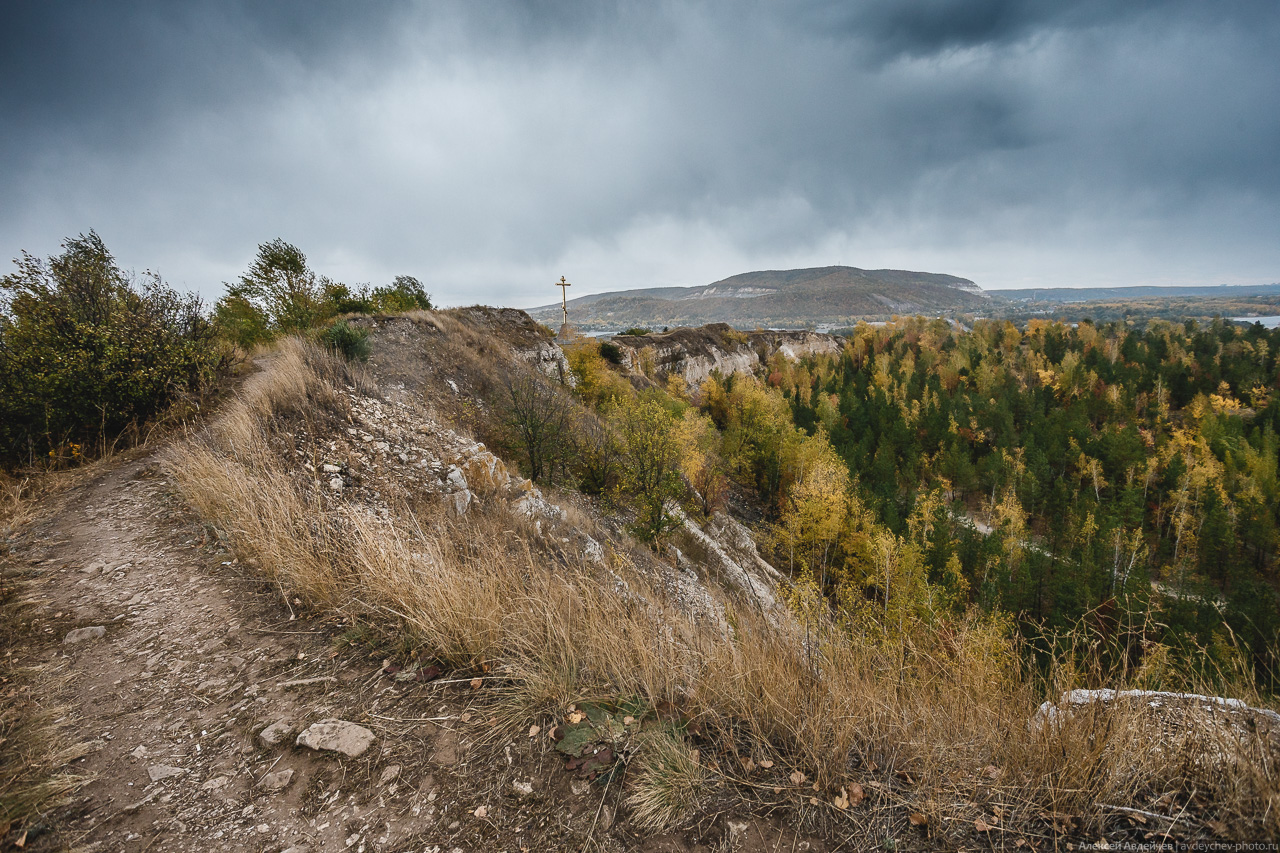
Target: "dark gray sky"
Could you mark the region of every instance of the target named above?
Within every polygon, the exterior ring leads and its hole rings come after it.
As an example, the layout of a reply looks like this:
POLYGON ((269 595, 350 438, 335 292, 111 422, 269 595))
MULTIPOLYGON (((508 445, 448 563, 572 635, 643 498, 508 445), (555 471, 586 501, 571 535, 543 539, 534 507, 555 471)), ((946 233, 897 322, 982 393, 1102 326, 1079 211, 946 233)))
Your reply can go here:
POLYGON ((280 236, 304 249, 316 270, 349 283, 384 283, 397 273, 416 274, 443 303, 544 304, 559 297, 551 282, 565 274, 575 295, 629 287, 703 283, 748 270, 838 264, 945 272, 970 277, 985 287, 1274 282, 1280 270, 1280 3, 1188 0, 760 0, 756 2, 318 2, 311 0, 156 3, 7 1, 0 8, 0 254, 54 254, 61 239, 95 228, 126 267, 156 269, 172 283, 213 297, 250 262, 258 243, 280 236))

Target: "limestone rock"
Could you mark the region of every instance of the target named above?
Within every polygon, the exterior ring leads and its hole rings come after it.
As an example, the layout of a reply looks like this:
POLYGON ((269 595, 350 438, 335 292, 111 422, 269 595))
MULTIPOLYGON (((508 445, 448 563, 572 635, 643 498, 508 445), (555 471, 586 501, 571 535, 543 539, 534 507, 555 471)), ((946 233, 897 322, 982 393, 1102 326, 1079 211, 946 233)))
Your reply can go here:
POLYGON ((456 515, 461 516, 465 515, 474 499, 473 493, 466 489, 447 495, 445 499, 449 504, 456 515))
POLYGON ((185 769, 162 765, 153 765, 148 768, 148 775, 151 781, 154 782, 180 775, 187 772, 185 769))
POLYGON ((105 636, 106 630, 104 626, 91 626, 70 631, 64 638, 64 644, 75 644, 85 641, 99 639, 105 636))
POLYGON ((258 783, 260 787, 269 792, 276 792, 284 790, 291 782, 295 772, 291 768, 278 771, 266 774, 258 783))
POLYGON ((268 726, 261 731, 258 736, 259 741, 266 747, 273 747, 285 741, 294 732, 294 724, 286 720, 280 720, 268 726))
POLYGON ((218 791, 230 784, 231 780, 227 775, 212 777, 201 785, 201 791, 211 792, 218 791))
POLYGON ((511 478, 503 462, 491 452, 482 450, 459 464, 460 469, 470 489, 480 495, 490 495, 507 488, 511 478))
POLYGON ((348 721, 328 719, 314 724, 302 732, 296 739, 296 744, 319 751, 333 751, 352 757, 357 757, 365 752, 375 739, 374 733, 368 729, 348 721))

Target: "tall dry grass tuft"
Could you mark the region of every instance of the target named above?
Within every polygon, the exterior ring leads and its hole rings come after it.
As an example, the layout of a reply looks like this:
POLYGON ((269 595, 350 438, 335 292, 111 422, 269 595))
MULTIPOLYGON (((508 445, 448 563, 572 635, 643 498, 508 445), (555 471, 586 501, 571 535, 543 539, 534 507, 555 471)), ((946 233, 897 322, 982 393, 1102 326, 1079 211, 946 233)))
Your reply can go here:
MULTIPOLYGON (((84 776, 67 771, 67 765, 91 751, 89 744, 71 744, 66 738, 68 709, 50 701, 66 683, 48 666, 18 666, 8 652, 0 657, 0 839, 14 829, 14 840, 25 838, 25 829, 51 810, 68 802, 72 794, 86 781, 84 776)), ((21 624, 30 617, 24 612, 40 605, 29 596, 26 581, 11 564, 4 539, 0 539, 0 649, 15 649, 29 641, 21 624)), ((10 505, 7 520, 16 522, 24 508, 10 505)))
POLYGON ((744 760, 775 769, 768 786, 825 803, 834 817, 833 793, 859 780, 877 782, 873 807, 922 811, 939 832, 963 832, 978 815, 1002 814, 1005 825, 1042 820, 1042 815, 1076 818, 1075 831, 1098 832, 1116 807, 1150 810, 1167 796, 1227 825, 1241 838, 1280 835, 1280 805, 1273 780, 1280 777, 1275 745, 1220 720, 1156 718, 1135 704, 1063 715, 1053 727, 1029 725, 1043 696, 1082 685, 1078 667, 1061 660, 1049 685, 1023 669, 1007 625, 974 614, 946 626, 915 625, 895 634, 873 633, 812 608, 781 626, 760 613, 724 603, 730 629, 687 616, 620 561, 606 577, 599 568, 553 556, 536 530, 501 509, 454 518, 427 505, 377 516, 329 498, 317 485, 291 475, 278 449, 277 433, 295 421, 322 428, 345 410, 340 387, 372 389, 366 377, 314 347, 288 341, 208 430, 171 453, 168 465, 188 502, 229 533, 241 557, 255 561, 289 593, 377 625, 458 666, 485 664, 505 678, 527 714, 560 710, 573 702, 638 700, 696 722, 705 751, 722 757, 714 767, 678 740, 641 740, 629 801, 636 821, 653 828, 678 824, 697 806, 697 789, 708 779, 749 782, 744 760), (803 774, 803 787, 785 778, 792 770, 803 774))

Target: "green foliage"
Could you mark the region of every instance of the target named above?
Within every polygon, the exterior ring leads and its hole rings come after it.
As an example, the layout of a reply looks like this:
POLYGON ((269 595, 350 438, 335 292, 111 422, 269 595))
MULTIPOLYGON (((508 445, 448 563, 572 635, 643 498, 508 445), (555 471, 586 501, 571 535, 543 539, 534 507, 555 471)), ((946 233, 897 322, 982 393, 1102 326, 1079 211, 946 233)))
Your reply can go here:
POLYGON ((651 334, 651 329, 643 327, 632 327, 618 333, 621 336, 643 336, 651 334))
POLYGON ((320 333, 319 340, 322 344, 332 350, 341 354, 349 361, 366 361, 370 355, 369 332, 365 329, 354 327, 344 321, 339 321, 320 333))
MULTIPOLYGON (((830 577, 879 602, 874 542, 904 567, 922 566, 929 596, 1021 614, 1021 628, 1031 638, 1096 618, 1113 666, 1132 665, 1154 641, 1194 659, 1223 632, 1239 639, 1262 683, 1275 677, 1280 613, 1276 590, 1280 580, 1280 396, 1277 381, 1280 333, 1224 323, 1075 326, 1033 320, 1022 330, 1008 322, 980 321, 967 333, 937 321, 913 319, 878 328, 858 327, 840 355, 771 364, 770 382, 787 403, 795 422, 813 434, 824 431, 856 479, 855 495, 874 524, 897 539, 870 534, 843 537, 832 556, 830 577)), ((764 487, 781 430, 779 413, 757 402, 749 412, 736 385, 710 387, 703 404, 723 424, 735 463, 764 487)), ((779 486, 789 489, 784 446, 779 486)))
POLYGON ((24 253, 17 270, 0 281, 0 416, 0 460, 9 465, 84 456, 88 447, 102 447, 127 429, 141 427, 182 394, 197 392, 213 379, 223 359, 197 297, 178 295, 157 276, 148 274, 136 285, 120 269, 96 232, 63 241, 63 254, 43 260, 24 253))
POLYGON ((512 371, 503 380, 504 400, 503 425, 512 437, 512 442, 522 451, 530 479, 537 481, 551 480, 557 468, 562 468, 573 443, 564 439, 572 430, 577 415, 567 394, 535 371, 512 371))
POLYGON ((676 520, 671 511, 673 503, 683 496, 683 485, 679 475, 680 447, 675 420, 665 406, 655 397, 647 396, 620 404, 614 416, 614 425, 618 435, 622 460, 622 486, 635 502, 637 516, 633 531, 642 541, 652 542, 676 525, 676 520))
POLYGON ((369 298, 376 311, 387 313, 401 312, 418 309, 423 310, 432 310, 432 305, 429 295, 420 281, 412 276, 400 275, 395 277, 391 285, 373 289, 369 298))
POLYGON ((229 285, 225 300, 233 300, 252 307, 262 319, 258 322, 274 331, 288 333, 307 330, 319 324, 326 312, 323 287, 308 266, 305 254, 295 246, 278 238, 258 246, 258 252, 246 273, 236 282, 229 285))
POLYGON ((599 345, 599 353, 605 360, 614 365, 621 365, 623 362, 623 352, 621 347, 609 341, 601 341, 599 345))
POLYGON ((418 309, 431 310, 430 297, 419 280, 407 275, 396 276, 391 285, 371 289, 366 285, 354 290, 347 285, 316 274, 309 268, 305 254, 295 246, 279 239, 259 245, 257 254, 249 268, 238 281, 227 285, 227 292, 215 307, 213 322, 220 335, 243 349, 271 340, 275 335, 303 332, 321 326, 333 317, 348 314, 395 313, 418 309))

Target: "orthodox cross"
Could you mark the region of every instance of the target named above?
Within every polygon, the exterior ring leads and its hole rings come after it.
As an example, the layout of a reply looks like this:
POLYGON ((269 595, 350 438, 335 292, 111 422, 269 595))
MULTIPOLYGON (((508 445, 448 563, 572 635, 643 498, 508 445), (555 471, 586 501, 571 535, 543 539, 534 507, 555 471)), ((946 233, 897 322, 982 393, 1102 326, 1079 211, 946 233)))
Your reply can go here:
POLYGON ((565 280, 563 275, 560 280, 560 281, 554 284, 562 289, 562 309, 564 316, 564 325, 568 325, 567 314, 567 292, 566 288, 572 285, 565 280))

